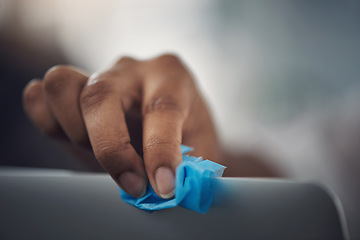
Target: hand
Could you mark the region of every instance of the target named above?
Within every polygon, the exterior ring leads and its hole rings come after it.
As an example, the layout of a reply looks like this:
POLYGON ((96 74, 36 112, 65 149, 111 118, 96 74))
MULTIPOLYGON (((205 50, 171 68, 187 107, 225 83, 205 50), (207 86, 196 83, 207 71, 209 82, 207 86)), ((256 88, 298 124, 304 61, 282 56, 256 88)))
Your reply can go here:
MULTIPOLYGON (((145 192, 148 178, 156 194, 164 198, 171 198, 174 194, 174 179, 176 167, 182 162, 180 143, 194 147, 193 155, 210 159, 214 161, 218 160, 218 145, 214 126, 204 101, 190 73, 178 57, 171 55, 163 55, 156 58, 144 61, 140 61, 124 56, 111 67, 105 71, 93 74, 89 77, 74 67, 66 66, 56 66, 48 70, 43 80, 33 80, 26 87, 24 91, 24 108, 30 118, 40 130, 46 134, 75 148, 81 147, 93 155, 100 164, 123 190, 135 197, 141 197, 145 192), (136 146, 140 146, 137 153, 136 146), (137 137, 139 133, 143 136, 137 137)), ((87 157, 86 161, 91 165, 91 157, 87 157)))

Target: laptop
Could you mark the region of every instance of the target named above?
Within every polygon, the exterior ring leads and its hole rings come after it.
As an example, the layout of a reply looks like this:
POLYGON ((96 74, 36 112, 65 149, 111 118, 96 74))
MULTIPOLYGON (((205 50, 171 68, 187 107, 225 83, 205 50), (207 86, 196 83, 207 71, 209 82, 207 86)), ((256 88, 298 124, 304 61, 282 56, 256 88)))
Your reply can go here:
POLYGON ((158 239, 204 239, 208 240, 215 239, 322 239, 326 240, 337 239, 348 239, 348 235, 341 204, 335 196, 323 187, 313 183, 292 181, 254 178, 212 178, 211 182, 214 193, 213 205, 207 213, 203 214, 179 207, 157 211, 151 213, 138 209, 123 202, 120 196, 118 187, 107 174, 98 174, 84 173, 61 170, 15 168, 0 168, 0 239, 158 239))

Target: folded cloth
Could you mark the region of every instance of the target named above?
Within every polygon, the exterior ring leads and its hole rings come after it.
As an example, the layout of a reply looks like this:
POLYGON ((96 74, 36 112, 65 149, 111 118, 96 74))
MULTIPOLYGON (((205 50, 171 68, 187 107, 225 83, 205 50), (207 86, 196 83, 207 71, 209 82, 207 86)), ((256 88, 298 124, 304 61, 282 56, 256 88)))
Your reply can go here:
POLYGON ((129 204, 150 212, 157 210, 175 207, 177 205, 205 214, 212 204, 213 192, 211 187, 210 178, 215 177, 221 177, 225 168, 225 167, 209 160, 204 160, 200 157, 196 157, 185 155, 184 154, 193 150, 192 148, 181 144, 181 148, 183 156, 183 162, 176 168, 175 187, 175 197, 171 199, 163 199, 157 196, 150 184, 149 184, 145 195, 141 198, 135 198, 120 189, 120 194, 123 200, 129 204))

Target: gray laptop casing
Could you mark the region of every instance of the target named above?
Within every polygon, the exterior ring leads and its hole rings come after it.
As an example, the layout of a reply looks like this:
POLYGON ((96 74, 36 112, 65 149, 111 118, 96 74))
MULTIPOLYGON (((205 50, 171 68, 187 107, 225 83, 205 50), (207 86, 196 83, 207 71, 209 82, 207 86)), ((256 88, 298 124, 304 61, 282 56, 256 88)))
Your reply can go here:
POLYGON ((348 239, 347 232, 341 207, 339 201, 331 194, 316 184, 290 181, 248 178, 230 178, 212 179, 212 184, 214 191, 214 200, 213 205, 207 214, 202 214, 180 207, 148 213, 127 204, 121 200, 118 188, 111 178, 106 174, 90 174, 65 171, 6 168, 2 168, 0 172, 0 239, 177 239, 181 240, 190 239, 278 239, 322 239, 326 240, 337 239, 348 239))

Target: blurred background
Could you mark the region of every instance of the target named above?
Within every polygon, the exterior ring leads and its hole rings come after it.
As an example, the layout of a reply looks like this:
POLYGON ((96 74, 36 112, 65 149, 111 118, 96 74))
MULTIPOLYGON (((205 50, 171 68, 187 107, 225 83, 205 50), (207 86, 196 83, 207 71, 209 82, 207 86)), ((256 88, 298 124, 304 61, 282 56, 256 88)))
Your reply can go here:
POLYGON ((142 59, 156 56, 165 52, 175 52, 186 62, 195 75, 213 113, 223 145, 232 152, 254 152, 261 155, 273 166, 281 170, 290 178, 320 182, 336 193, 343 204, 352 239, 360 239, 360 20, 360 1, 258 1, 184 0, 180 1, 112 0, 97 1, 93 0, 0 0, 0 49, 1 145, 1 166, 25 166, 85 170, 82 166, 37 131, 23 113, 21 96, 23 87, 33 78, 42 78, 46 70, 56 64, 73 64, 91 73, 107 66, 124 54, 142 59))

